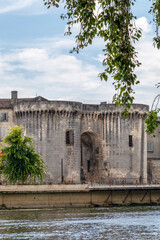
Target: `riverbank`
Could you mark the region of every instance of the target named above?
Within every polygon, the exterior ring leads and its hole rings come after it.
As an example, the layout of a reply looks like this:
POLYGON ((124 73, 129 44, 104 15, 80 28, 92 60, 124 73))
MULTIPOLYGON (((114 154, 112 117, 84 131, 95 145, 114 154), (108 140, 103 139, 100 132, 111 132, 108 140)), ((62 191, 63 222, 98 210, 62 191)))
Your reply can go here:
POLYGON ((13 186, 9 185, 4 186, 0 186, 0 209, 26 209, 31 208, 35 209, 40 208, 68 207, 83 206, 83 207, 94 206, 109 206, 120 205, 124 206, 129 205, 160 205, 160 185, 127 185, 123 186, 97 185, 92 186, 84 185, 15 185, 13 186))

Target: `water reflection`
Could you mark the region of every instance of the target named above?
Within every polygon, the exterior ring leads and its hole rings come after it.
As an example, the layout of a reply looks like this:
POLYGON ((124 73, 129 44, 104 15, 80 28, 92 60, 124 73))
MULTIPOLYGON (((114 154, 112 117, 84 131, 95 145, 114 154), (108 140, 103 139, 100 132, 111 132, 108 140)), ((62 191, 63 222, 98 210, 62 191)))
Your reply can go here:
POLYGON ((122 239, 126 240, 139 239, 160 240, 160 207, 129 207, 119 208, 116 207, 112 208, 76 208, 67 209, 39 210, 13 211, 0 211, 0 239, 46 239, 67 240, 98 239, 117 240, 122 239))

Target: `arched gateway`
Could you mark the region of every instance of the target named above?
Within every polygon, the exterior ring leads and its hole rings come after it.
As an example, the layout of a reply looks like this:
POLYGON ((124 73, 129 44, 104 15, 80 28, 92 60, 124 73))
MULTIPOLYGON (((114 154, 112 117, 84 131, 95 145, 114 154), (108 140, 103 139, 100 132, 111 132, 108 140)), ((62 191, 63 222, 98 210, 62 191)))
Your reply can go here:
POLYGON ((99 175, 99 171, 100 153, 100 144, 97 136, 94 132, 90 131, 87 131, 81 134, 81 182, 84 183, 90 181, 94 179, 98 179, 100 177, 99 175))

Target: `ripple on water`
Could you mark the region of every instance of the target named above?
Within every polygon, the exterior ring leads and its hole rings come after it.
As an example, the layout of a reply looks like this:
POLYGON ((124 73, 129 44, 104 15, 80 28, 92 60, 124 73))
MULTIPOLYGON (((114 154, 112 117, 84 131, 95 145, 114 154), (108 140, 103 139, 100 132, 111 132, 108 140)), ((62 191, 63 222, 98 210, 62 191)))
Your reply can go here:
POLYGON ((160 207, 124 207, 119 208, 115 207, 116 208, 92 208, 64 209, 42 210, 13 211, 0 211, 0 239, 40 239, 73 240, 90 239, 125 240, 140 240, 144 239, 155 240, 160 240, 160 207))

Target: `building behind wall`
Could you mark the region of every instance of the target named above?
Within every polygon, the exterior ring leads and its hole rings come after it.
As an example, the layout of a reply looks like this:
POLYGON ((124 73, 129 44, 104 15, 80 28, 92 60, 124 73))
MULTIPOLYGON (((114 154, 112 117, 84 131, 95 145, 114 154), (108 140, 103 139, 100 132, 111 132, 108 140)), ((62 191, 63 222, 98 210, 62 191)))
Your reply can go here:
POLYGON ((158 120, 158 127, 155 131, 155 137, 152 135, 148 135, 147 142, 147 149, 148 163, 147 167, 148 177, 155 183, 160 182, 160 117, 158 120))
MULTIPOLYGON (((137 180, 147 181, 147 140, 147 136, 144 127, 144 120, 148 111, 148 106, 140 104, 133 104, 130 110, 128 119, 121 117, 122 107, 120 108, 113 104, 107 104, 104 102, 98 105, 83 104, 79 102, 55 101, 50 101, 42 97, 28 98, 18 98, 16 90, 11 93, 11 99, 0 99, 0 136, 1 140, 7 133, 8 126, 20 125, 24 125, 25 134, 34 138, 34 144, 37 152, 42 154, 48 168, 48 172, 47 181, 53 183, 67 182, 84 183, 92 180, 98 182, 102 181, 106 182, 110 179, 114 179, 117 183, 124 177, 127 181, 133 183, 137 180)), ((154 166, 154 156, 149 155, 149 163, 154 166)), ((155 146, 159 144, 155 137, 155 146)), ((152 172, 152 178, 157 174, 152 172)), ((160 170, 160 165, 158 161, 157 162, 160 170)), ((156 156, 160 156, 159 151, 156 156)), ((148 172, 151 176, 150 170, 148 172)))

